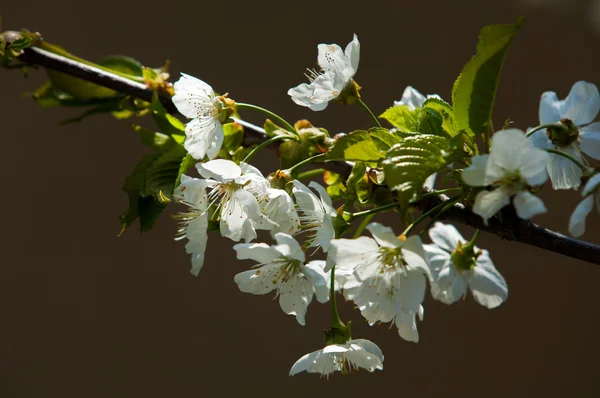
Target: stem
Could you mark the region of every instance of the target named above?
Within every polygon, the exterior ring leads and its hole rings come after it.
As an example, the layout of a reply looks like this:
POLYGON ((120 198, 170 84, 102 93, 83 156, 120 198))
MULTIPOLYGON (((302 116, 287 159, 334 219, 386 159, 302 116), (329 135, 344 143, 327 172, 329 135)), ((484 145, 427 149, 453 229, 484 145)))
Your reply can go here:
POLYGON ((314 177, 315 176, 322 175, 326 170, 322 168, 317 168, 319 169, 315 169, 311 170, 301 173, 297 176, 297 179, 300 180, 314 177))
POLYGON ((285 128, 299 137, 299 135, 295 128, 292 126, 284 119, 278 115, 266 109, 252 104, 242 103, 236 102, 236 106, 239 108, 243 108, 255 110, 263 113, 274 119, 285 128))
POLYGON ((400 202, 395 202, 380 207, 360 212, 350 214, 352 219, 363 216, 367 216, 375 214, 379 212, 394 208, 400 206, 400 202))
POLYGON ((335 264, 331 270, 330 293, 330 298, 332 314, 332 319, 331 324, 332 328, 338 328, 340 329, 345 327, 344 323, 340 319, 337 308, 335 292, 335 264))
POLYGON ((290 168, 288 170, 290 175, 292 175, 293 171, 299 168, 304 165, 311 163, 314 160, 322 157, 326 155, 326 153, 321 153, 308 158, 296 164, 290 168))
POLYGON ((558 124, 544 124, 534 128, 528 132, 526 133, 526 137, 530 137, 532 135, 536 132, 543 129, 551 128, 562 127, 558 124))
POLYGON ((370 109, 362 100, 363 99, 358 99, 358 103, 370 116, 374 122, 377 127, 382 127, 378 119, 377 118, 370 109))
POLYGON ((454 204, 461 198, 457 197, 459 198, 454 198, 449 200, 447 204, 441 208, 441 210, 432 216, 430 221, 420 233, 418 236, 423 237, 424 233, 437 221, 439 217, 454 206, 454 204))
POLYGON ((262 149, 272 143, 278 141, 283 140, 290 139, 290 137, 283 135, 279 135, 272 137, 265 141, 260 144, 256 147, 244 158, 243 162, 247 163, 252 157, 262 149))
POLYGON ((463 246, 463 250, 469 250, 469 249, 474 247, 477 239, 478 239, 480 232, 480 231, 481 230, 477 229, 474 234, 472 238, 467 244, 463 246))
POLYGON ((359 237, 367 225, 371 220, 374 216, 374 214, 368 214, 363 220, 356 230, 352 238, 353 239, 355 239, 359 237))
POLYGON ((403 235, 407 236, 414 227, 415 226, 431 215, 438 212, 439 210, 449 206, 451 207, 462 197, 456 196, 435 206, 422 214, 419 218, 409 225, 402 234, 403 235))
POLYGON ((580 162, 576 159, 570 155, 564 152, 553 149, 546 149, 547 152, 561 156, 562 156, 568 159, 578 166, 582 171, 585 175, 586 171, 586 167, 580 162))

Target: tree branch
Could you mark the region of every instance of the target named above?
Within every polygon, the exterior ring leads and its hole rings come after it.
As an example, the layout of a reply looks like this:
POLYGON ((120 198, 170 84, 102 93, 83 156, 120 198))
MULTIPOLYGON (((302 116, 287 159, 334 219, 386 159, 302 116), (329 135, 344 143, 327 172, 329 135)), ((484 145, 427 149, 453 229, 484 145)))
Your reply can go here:
MULTIPOLYGON (((512 207, 505 208, 501 213, 500 217, 495 217, 489 221, 489 225, 485 225, 480 217, 461 204, 456 204, 448 211, 443 214, 440 219, 452 221, 470 226, 496 235, 507 240, 519 242, 561 254, 570 257, 600 265, 600 246, 568 237, 538 225, 528 220, 523 220, 517 217, 512 207)), ((130 96, 150 101, 154 93, 153 89, 143 84, 47 51, 37 47, 31 47, 24 50, 18 58, 27 64, 38 65, 68 74, 100 85, 130 96)), ((267 137, 261 129, 248 128, 244 140, 244 145, 251 145, 263 142, 267 137)), ((425 212, 449 198, 444 195, 424 199, 416 203, 417 207, 425 212)), ((352 168, 347 162, 326 162, 323 166, 344 176, 348 177, 352 168)), ((176 109, 169 96, 160 95, 161 102, 169 112, 176 113, 176 109)))

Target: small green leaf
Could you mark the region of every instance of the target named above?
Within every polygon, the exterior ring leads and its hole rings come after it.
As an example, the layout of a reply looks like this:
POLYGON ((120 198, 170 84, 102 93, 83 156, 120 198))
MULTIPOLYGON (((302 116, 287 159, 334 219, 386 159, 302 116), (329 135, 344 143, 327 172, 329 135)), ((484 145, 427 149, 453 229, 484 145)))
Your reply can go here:
POLYGON ((395 127, 404 132, 415 132, 419 131, 419 123, 421 110, 418 108, 414 110, 410 110, 405 104, 400 106, 394 106, 389 108, 381 115, 378 117, 386 120, 395 127))
POLYGON ((325 157, 328 160, 338 160, 357 161, 376 162, 384 157, 383 152, 385 150, 382 146, 382 141, 378 139, 373 139, 367 131, 357 130, 341 137, 336 140, 334 144, 325 157))
POLYGON ((422 108, 423 111, 430 109, 435 111, 441 116, 442 120, 442 129, 446 132, 448 136, 452 137, 457 135, 459 131, 455 121, 454 112, 451 105, 444 101, 438 98, 432 97, 426 100, 422 108))
POLYGON ((151 130, 145 129, 138 125, 132 125, 133 129, 140 134, 140 143, 158 151, 164 152, 170 148, 170 146, 176 144, 172 138, 167 135, 157 132, 151 130))
POLYGON ((445 167, 450 163, 459 159, 464 155, 462 138, 458 136, 451 139, 435 135, 422 135, 407 137, 400 143, 391 148, 388 152, 386 158, 382 163, 385 175, 385 182, 390 189, 398 192, 398 197, 401 202, 407 203, 415 198, 421 191, 424 182, 427 177, 445 167))
POLYGON ((150 107, 153 117, 157 124, 161 132, 170 136, 184 136, 185 126, 180 120, 173 116, 168 113, 160 101, 158 95, 154 93, 150 107))
POLYGON ((180 185, 181 180, 181 176, 186 173, 189 169, 197 163, 197 160, 195 159, 188 153, 185 156, 181 161, 176 180, 174 186, 175 188, 180 185))
POLYGON ((10 49, 17 52, 21 52, 24 49, 29 47, 33 44, 33 40, 31 37, 25 36, 12 42, 8 47, 10 49))
POLYGON ((243 141, 244 137, 244 130, 243 126, 237 123, 228 123, 223 125, 224 136, 224 140, 221 148, 229 152, 233 152, 239 148, 243 141))
POLYGON ((144 196, 154 196, 157 201, 162 202, 166 202, 170 201, 176 183, 180 176, 179 172, 181 167, 182 162, 187 153, 183 147, 179 145, 174 145, 171 149, 157 157, 146 170, 146 180, 144 188, 144 196))
POLYGON ((366 172, 367 168, 364 162, 356 162, 346 183, 348 195, 352 197, 357 199, 360 203, 364 203, 368 201, 370 197, 372 190, 372 184, 370 184, 368 179, 366 176, 366 172))
POLYGON ((487 132, 490 126, 497 88, 501 71, 508 48, 512 41, 514 36, 524 23, 522 17, 515 24, 493 25, 484 27, 480 32, 476 54, 465 66, 453 86, 452 97, 453 106, 457 125, 460 130, 464 130, 473 135, 487 132))
POLYGON ((375 141, 377 145, 380 150, 387 151, 389 148, 398 143, 403 139, 399 136, 390 132, 388 129, 375 127, 368 130, 370 137, 375 141))

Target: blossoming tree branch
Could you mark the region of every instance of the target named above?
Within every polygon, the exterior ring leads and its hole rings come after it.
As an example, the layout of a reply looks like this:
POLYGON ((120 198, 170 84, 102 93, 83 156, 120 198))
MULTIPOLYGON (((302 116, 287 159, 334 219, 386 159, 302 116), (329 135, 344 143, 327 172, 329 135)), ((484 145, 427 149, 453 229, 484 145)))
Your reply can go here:
POLYGON ((275 295, 283 312, 305 326, 307 308, 313 300, 331 305, 331 323, 324 336, 324 347, 300 357, 291 367, 290 376, 305 371, 326 375, 361 368, 371 372, 383 369, 384 355, 375 343, 353 335, 350 323, 340 319, 336 298, 340 295, 353 303, 370 325, 392 322, 402 340, 418 343, 417 321, 423 321, 423 302, 428 285, 433 298, 450 305, 470 294, 476 302, 490 309, 501 305, 508 296, 507 284, 487 251, 476 246, 480 230, 600 265, 600 247, 577 239, 585 233, 586 220, 595 206, 600 210, 600 173, 588 162, 600 159, 600 123, 594 122, 600 110, 600 94, 594 84, 579 80, 563 100, 551 90, 541 95, 538 126, 494 130, 492 123, 494 100, 505 55, 523 21, 512 24, 487 26, 481 31, 476 54, 467 63, 453 86, 451 102, 407 86, 401 98, 381 113, 375 113, 366 105, 355 77, 359 68, 360 44, 356 34, 344 50, 336 44, 319 44, 316 69, 307 69, 306 82, 288 90, 291 100, 309 112, 325 111, 331 101, 363 111, 370 128, 343 133, 329 131, 306 120, 290 121, 271 110, 237 100, 234 95, 217 93, 207 82, 183 73, 173 85, 165 68, 148 68, 131 58, 117 55, 93 64, 43 40, 39 33, 8 31, 0 35, 0 65, 8 69, 45 68, 49 80, 30 95, 42 107, 76 107, 84 113, 63 123, 78 122, 93 114, 108 113, 119 119, 150 115, 156 123, 155 131, 133 125, 143 144, 151 149, 125 179, 123 187, 130 204, 120 217, 122 233, 136 221, 147 232, 166 208, 179 223, 176 239, 185 241, 185 249, 191 258, 191 273, 200 277, 209 236, 218 234, 230 239, 239 260, 250 260, 249 269, 233 278, 242 293, 275 295), (545 229, 529 220, 548 210, 537 194, 545 184, 556 190, 580 190, 582 198, 565 228, 572 237, 545 229), (267 174, 251 165, 258 152, 276 148, 281 167, 267 174), (371 222, 373 215, 385 212, 398 212, 407 228, 371 222), (464 237, 443 219, 475 227, 473 236, 464 237), (245 121, 243 115, 251 112, 265 115, 263 127, 245 121), (265 241, 258 241, 258 230, 268 231, 265 241), (321 176, 322 183, 306 181, 321 176), (422 243, 426 235, 432 243, 422 243))

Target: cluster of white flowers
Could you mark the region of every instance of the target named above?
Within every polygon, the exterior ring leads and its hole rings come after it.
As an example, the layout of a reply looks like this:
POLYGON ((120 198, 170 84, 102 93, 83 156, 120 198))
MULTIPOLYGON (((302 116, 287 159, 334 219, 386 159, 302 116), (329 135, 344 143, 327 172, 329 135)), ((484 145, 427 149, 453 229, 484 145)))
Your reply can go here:
MULTIPOLYGON (((258 263, 251 269, 236 275, 234 281, 242 292, 260 295, 275 291, 284 314, 295 316, 298 323, 305 326, 307 309, 314 296, 321 304, 332 300, 336 292, 354 303, 369 324, 394 322, 400 336, 407 341, 418 342, 417 319, 423 321, 427 283, 434 298, 449 305, 465 297, 469 289, 477 303, 493 309, 507 299, 508 289, 504 279, 494 266, 488 252, 474 246, 480 231, 469 242, 452 226, 437 222, 428 230, 432 244, 423 244, 419 235, 396 235, 391 228, 374 221, 366 226, 372 237, 362 236, 352 239, 337 238, 333 221, 339 216, 325 188, 313 181, 307 186, 295 179, 286 186, 289 190, 274 188, 259 170, 244 162, 237 164, 230 160, 216 159, 198 163, 195 167, 202 178, 183 176, 174 196, 189 207, 189 212, 181 215, 183 221, 179 237, 189 239, 185 249, 192 255, 192 273, 197 276, 203 264, 209 226, 218 224, 221 235, 239 243, 234 246, 238 259, 249 259, 258 263), (257 237, 257 230, 270 230, 274 243, 252 243, 257 237), (313 256, 320 248, 327 259, 307 261, 308 252, 313 256), (307 233, 303 247, 294 237, 300 230, 307 233)), ((517 128, 498 131, 492 136, 489 154, 473 156, 461 175, 463 183, 477 190, 472 211, 481 216, 486 224, 504 207, 512 202, 519 218, 527 219, 547 211, 541 199, 533 194, 550 176, 554 189, 578 188, 585 171, 576 162, 583 162, 582 153, 600 160, 600 123, 591 123, 600 109, 600 97, 596 86, 578 81, 565 101, 559 101, 555 93, 543 93, 540 107, 540 126, 527 135, 517 128)), ((193 119, 187 124, 185 147, 195 159, 214 158, 223 143, 222 115, 228 101, 223 97, 216 97, 211 87, 196 78, 184 75, 175 85, 174 103, 183 114, 193 119)), ((348 87, 358 69, 359 47, 358 37, 343 50, 335 44, 317 46, 320 71, 310 71, 310 84, 302 84, 287 92, 296 103, 316 111, 322 110, 348 87)), ((361 368, 371 371, 383 368, 383 355, 378 346, 369 341, 349 337, 343 341, 330 341, 325 348, 305 355, 292 366, 290 376, 303 371, 327 374, 361 368)), ((584 199, 572 215, 569 229, 577 237, 585 231, 585 219, 596 203, 600 210, 600 173, 590 177, 583 191, 584 199)), ((406 106, 410 111, 422 107, 427 98, 410 86, 394 106, 406 106)))

